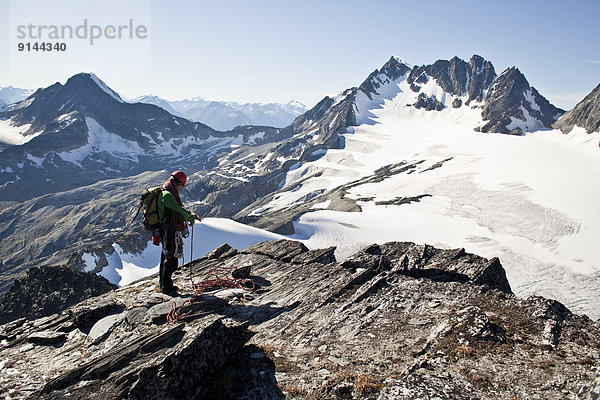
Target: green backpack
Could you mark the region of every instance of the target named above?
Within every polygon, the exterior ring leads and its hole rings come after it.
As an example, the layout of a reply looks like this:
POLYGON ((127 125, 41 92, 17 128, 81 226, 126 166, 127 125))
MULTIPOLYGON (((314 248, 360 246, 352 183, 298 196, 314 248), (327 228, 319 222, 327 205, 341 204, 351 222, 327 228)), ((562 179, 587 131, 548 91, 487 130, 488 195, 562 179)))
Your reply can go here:
POLYGON ((145 228, 151 231, 159 229, 161 225, 161 222, 158 215, 158 196, 164 188, 160 187, 148 188, 141 196, 140 199, 140 206, 134 218, 134 220, 143 208, 143 224, 145 228))

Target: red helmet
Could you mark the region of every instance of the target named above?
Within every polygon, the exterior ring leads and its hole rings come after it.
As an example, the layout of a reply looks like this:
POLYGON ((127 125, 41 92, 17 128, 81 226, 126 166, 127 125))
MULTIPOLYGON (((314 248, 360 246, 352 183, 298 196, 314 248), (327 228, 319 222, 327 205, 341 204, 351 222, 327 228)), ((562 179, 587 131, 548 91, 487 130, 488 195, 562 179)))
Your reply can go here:
POLYGON ((187 177, 185 173, 183 171, 179 170, 174 172, 170 175, 170 176, 178 180, 179 181, 185 186, 187 181, 187 177))

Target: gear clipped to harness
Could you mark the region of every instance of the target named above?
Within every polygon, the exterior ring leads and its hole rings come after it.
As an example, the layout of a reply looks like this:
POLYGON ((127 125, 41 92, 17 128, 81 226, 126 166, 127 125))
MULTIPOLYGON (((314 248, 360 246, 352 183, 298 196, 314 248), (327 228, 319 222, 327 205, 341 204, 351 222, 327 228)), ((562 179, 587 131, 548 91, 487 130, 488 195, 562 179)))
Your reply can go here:
POLYGON ((175 249, 174 256, 177 258, 183 258, 184 254, 183 253, 183 244, 184 246, 183 240, 184 236, 182 232, 176 230, 175 235, 175 249))

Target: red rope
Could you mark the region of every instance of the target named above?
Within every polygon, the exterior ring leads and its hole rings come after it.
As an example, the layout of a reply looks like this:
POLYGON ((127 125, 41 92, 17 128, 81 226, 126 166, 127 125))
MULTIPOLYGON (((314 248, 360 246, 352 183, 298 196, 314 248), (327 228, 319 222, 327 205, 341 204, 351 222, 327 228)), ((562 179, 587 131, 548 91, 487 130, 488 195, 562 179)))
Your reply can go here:
POLYGON ((236 268, 216 267, 209 271, 204 279, 195 284, 192 280, 192 289, 195 295, 178 306, 173 301, 171 309, 166 318, 168 323, 176 322, 185 317, 188 313, 179 314, 179 310, 187 304, 192 304, 200 300, 201 296, 205 294, 214 294, 232 288, 240 288, 249 291, 253 291, 256 287, 253 279, 242 279, 229 277, 236 268))
POLYGON ((187 300, 179 306, 176 305, 176 302, 173 302, 171 308, 170 312, 167 314, 166 318, 168 323, 176 322, 177 321, 189 314, 189 312, 187 313, 180 314, 179 315, 178 310, 187 304, 192 304, 193 302, 193 298, 188 300, 187 300))

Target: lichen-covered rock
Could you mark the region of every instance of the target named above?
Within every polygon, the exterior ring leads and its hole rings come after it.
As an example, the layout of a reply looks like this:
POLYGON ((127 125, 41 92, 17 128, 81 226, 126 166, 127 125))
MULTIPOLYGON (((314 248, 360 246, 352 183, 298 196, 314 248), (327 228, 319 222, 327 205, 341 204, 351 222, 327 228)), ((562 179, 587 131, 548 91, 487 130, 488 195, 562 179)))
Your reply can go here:
POLYGON ((596 400, 600 399, 600 377, 597 377, 591 384, 585 385, 581 388, 579 392, 577 393, 576 400, 596 400))
POLYGON ((575 315, 558 302, 540 297, 521 299, 513 295, 499 260, 480 257, 459 249, 444 250, 423 244, 396 242, 369 245, 341 263, 332 261, 334 248, 306 250, 298 241, 264 242, 239 252, 224 248, 221 256, 203 257, 186 264, 174 277, 183 294, 173 299, 155 292, 156 277, 151 277, 74 306, 58 314, 34 320, 21 319, 0 327, 0 393, 11 391, 11 396, 50 399, 153 399, 199 398, 227 400, 242 399, 462 399, 533 398, 556 399, 597 396, 597 372, 600 368, 600 326, 584 316, 575 315), (195 283, 235 268, 251 268, 250 278, 257 284, 255 289, 228 286, 201 296, 191 290, 188 271, 193 267, 195 283))

